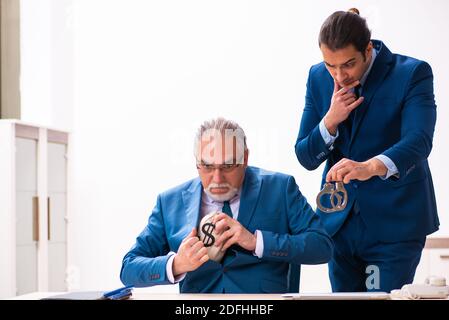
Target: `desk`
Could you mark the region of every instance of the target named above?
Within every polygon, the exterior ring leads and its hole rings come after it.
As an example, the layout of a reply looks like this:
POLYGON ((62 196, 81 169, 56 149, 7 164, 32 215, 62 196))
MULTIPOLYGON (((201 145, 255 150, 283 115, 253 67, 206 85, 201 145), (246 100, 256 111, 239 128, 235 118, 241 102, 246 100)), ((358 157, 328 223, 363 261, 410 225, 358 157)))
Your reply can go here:
MULTIPOLYGON (((130 300, 171 300, 175 301, 188 300, 205 300, 238 301, 251 300, 255 301, 282 300, 286 301, 296 300, 298 299, 285 298, 280 294, 188 294, 166 293, 157 293, 139 292, 139 289, 134 289, 133 294, 130 300)), ((315 297, 313 293, 309 295, 311 296, 303 295, 307 296, 305 300, 378 300, 372 298, 359 296, 352 299, 347 297, 341 298, 338 297, 339 294, 325 293, 315 297)), ((55 295, 67 293, 65 292, 36 292, 10 298, 8 300, 38 300, 55 295)), ((435 299, 438 300, 445 300, 449 301, 449 297, 445 299, 435 299)), ((402 300, 393 298, 391 300, 402 300)))
MULTIPOLYGON (((285 300, 281 294, 187 294, 165 293, 152 293, 140 292, 137 290, 133 290, 132 300, 231 300, 229 301, 238 300, 285 300)), ((66 292, 36 292, 27 294, 10 298, 12 300, 37 300, 55 295, 62 294, 66 292)))

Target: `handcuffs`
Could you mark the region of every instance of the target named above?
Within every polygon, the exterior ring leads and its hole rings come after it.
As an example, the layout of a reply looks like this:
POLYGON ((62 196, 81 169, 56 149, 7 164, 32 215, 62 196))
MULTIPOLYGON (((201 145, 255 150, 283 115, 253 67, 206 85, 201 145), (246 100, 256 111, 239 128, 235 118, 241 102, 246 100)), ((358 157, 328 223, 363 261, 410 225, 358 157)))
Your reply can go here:
POLYGON ((317 206, 320 210, 326 213, 330 213, 344 210, 347 204, 348 199, 348 195, 343 183, 344 182, 338 181, 334 183, 335 185, 331 182, 326 182, 323 187, 323 188, 319 193, 316 198, 317 206), (332 207, 330 208, 323 206, 321 202, 321 198, 326 195, 329 195, 329 200, 332 207))

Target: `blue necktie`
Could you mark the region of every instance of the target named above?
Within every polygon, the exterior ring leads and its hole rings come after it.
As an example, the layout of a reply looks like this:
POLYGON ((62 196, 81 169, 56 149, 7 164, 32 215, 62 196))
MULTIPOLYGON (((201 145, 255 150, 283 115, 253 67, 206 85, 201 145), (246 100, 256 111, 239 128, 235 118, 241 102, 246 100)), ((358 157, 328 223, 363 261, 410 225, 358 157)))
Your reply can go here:
MULTIPOLYGON (((231 248, 235 249, 236 245, 232 245, 226 252, 224 257, 222 261, 222 264, 228 264, 229 261, 234 258, 235 254, 234 251, 236 250, 230 250, 231 248)), ((229 201, 224 201, 222 209, 222 212, 233 218, 233 216, 229 201)))
POLYGON ((362 87, 360 84, 355 87, 354 88, 354 93, 356 97, 357 100, 360 96, 362 87))
MULTIPOLYGON (((353 135, 352 134, 352 128, 355 120, 357 108, 353 110, 352 110, 347 119, 346 123, 349 130, 349 136, 353 135)), ((354 88, 354 93, 357 100, 360 96, 361 90, 361 86, 360 84, 355 87, 354 88)))
POLYGON ((228 201, 224 201, 223 205, 222 212, 226 214, 232 218, 233 218, 232 209, 231 211, 230 202, 228 201))

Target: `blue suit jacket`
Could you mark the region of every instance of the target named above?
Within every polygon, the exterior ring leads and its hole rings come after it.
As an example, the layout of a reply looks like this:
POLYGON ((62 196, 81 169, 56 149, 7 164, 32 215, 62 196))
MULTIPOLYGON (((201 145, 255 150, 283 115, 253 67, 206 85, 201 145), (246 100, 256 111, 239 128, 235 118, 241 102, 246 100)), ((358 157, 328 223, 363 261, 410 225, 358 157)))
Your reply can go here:
MULTIPOLYGON (((223 264, 212 261, 208 261, 195 271, 189 272, 180 284, 180 292, 247 293, 267 292, 274 293, 289 292, 287 288, 289 263, 300 264, 316 264, 328 262, 332 256, 333 246, 332 241, 323 228, 318 215, 316 215, 300 192, 292 176, 265 171, 254 167, 247 167, 241 193, 238 221, 252 233, 257 229, 262 231, 264 246, 263 257, 260 259, 249 252, 236 245, 228 249, 230 256, 223 264)), ((137 238, 135 245, 124 257, 121 272, 121 279, 124 284, 140 287, 165 284, 169 284, 166 274, 166 265, 170 251, 176 252, 181 242, 199 222, 202 187, 200 179, 196 178, 159 195, 147 226, 137 238)))
POLYGON ((436 115, 436 108, 433 91, 433 77, 431 67, 425 62, 408 57, 391 53, 381 41, 373 40, 374 47, 378 50, 378 54, 363 88, 364 102, 355 109, 355 117, 351 133, 345 122, 338 126, 339 134, 332 150, 327 147, 319 131, 319 123, 329 109, 334 85, 333 80, 323 63, 314 65, 310 70, 307 86, 306 101, 295 149, 298 160, 308 171, 317 168, 322 162, 327 161, 323 176, 322 185, 328 169, 344 157, 357 161, 365 161, 377 155, 382 154, 390 158, 399 169, 399 178, 391 177, 386 180, 374 177, 364 182, 355 180, 346 185, 350 202, 345 211, 329 214, 316 210, 322 217, 327 230, 332 237, 342 225, 355 199, 357 199, 362 217, 371 236, 383 241, 398 241, 423 237, 437 230, 439 223, 433 185, 427 159, 431 151, 436 115))

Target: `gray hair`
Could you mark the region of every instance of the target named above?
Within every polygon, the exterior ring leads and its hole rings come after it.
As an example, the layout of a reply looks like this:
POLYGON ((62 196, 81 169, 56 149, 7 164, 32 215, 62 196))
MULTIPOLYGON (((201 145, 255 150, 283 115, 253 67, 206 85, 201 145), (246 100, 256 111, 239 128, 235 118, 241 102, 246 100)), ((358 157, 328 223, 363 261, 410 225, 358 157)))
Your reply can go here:
MULTIPOLYGON (((245 152, 248 150, 246 140, 246 136, 242 128, 235 122, 231 120, 228 120, 222 117, 217 118, 204 121, 198 129, 195 137, 194 144, 194 155, 197 161, 197 163, 201 160, 199 156, 200 146, 201 139, 206 135, 207 137, 212 132, 216 134, 218 133, 227 137, 231 136, 236 138, 236 147, 238 151, 239 142, 243 141, 243 151, 245 152)), ((237 161, 243 161, 243 154, 241 154, 241 157, 238 157, 237 161)))

